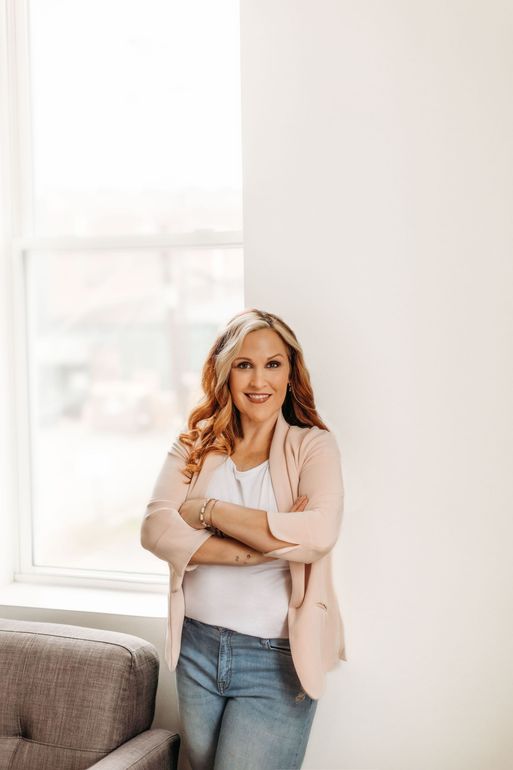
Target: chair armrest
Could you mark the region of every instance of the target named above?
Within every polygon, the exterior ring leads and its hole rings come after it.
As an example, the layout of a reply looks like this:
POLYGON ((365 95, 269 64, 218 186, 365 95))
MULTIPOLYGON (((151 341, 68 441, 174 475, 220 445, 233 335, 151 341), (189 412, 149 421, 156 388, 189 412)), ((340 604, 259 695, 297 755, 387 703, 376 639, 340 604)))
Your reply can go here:
POLYGON ((180 736, 164 729, 156 728, 144 731, 123 744, 91 766, 90 770, 146 770, 175 770, 178 766, 178 757, 180 742, 180 736))

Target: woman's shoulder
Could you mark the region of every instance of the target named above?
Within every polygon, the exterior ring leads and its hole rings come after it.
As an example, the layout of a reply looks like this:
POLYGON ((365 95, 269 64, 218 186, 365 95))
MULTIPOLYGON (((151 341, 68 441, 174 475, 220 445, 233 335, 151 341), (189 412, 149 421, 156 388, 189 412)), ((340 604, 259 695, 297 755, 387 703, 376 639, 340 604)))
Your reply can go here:
MULTIPOLYGON (((180 434, 188 433, 188 425, 185 421, 171 439, 170 443, 167 450, 168 454, 178 456, 184 460, 188 459, 190 451, 190 446, 182 441, 180 438, 180 434)), ((193 446, 196 446, 197 440, 193 442, 193 446)))
POLYGON ((304 457, 314 451, 325 448, 332 449, 339 453, 338 441, 333 431, 324 429, 317 426, 301 426, 291 425, 288 434, 289 441, 300 454, 304 457))

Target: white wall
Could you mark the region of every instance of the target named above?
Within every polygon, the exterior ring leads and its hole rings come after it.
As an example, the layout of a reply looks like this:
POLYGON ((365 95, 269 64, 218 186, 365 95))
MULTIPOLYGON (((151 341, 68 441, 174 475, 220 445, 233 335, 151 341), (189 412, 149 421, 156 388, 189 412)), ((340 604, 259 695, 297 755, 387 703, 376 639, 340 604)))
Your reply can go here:
POLYGON ((378 0, 242 0, 244 211, 247 304, 276 312, 292 325, 303 344, 322 416, 335 429, 341 445, 346 491, 345 515, 337 551, 335 578, 346 628, 348 661, 329 674, 328 690, 319 705, 303 767, 318 770, 509 770, 513 765, 513 667, 511 661, 513 559, 513 408, 512 334, 513 330, 513 4, 496 0, 461 2, 378 0))

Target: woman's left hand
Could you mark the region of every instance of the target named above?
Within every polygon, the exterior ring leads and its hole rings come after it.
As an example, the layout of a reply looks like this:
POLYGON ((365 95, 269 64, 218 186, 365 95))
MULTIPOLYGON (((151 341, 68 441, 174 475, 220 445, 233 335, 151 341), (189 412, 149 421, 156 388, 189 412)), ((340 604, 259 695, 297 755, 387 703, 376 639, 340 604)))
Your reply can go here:
POLYGON ((179 509, 179 513, 187 524, 196 529, 203 529, 199 516, 200 511, 202 506, 205 501, 205 498, 189 498, 183 502, 179 509))

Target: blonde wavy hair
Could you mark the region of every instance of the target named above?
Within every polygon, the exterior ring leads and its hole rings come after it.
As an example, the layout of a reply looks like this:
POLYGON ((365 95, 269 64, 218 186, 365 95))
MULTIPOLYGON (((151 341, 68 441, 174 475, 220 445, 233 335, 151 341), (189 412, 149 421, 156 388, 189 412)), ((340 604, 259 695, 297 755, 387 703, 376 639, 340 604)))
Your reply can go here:
POLYGON ((202 370, 201 382, 204 395, 201 401, 191 412, 187 421, 188 430, 179 434, 178 439, 189 448, 188 462, 182 471, 191 482, 194 473, 199 473, 207 454, 212 451, 231 455, 235 449, 235 439, 242 437, 240 414, 232 399, 228 381, 233 361, 239 354, 247 334, 258 329, 270 328, 280 335, 286 347, 290 370, 290 384, 282 408, 282 414, 289 424, 304 427, 317 426, 322 429, 329 430, 317 413, 309 373, 304 362, 302 348, 292 329, 277 315, 254 308, 249 308, 238 313, 230 320, 211 346, 202 370))

